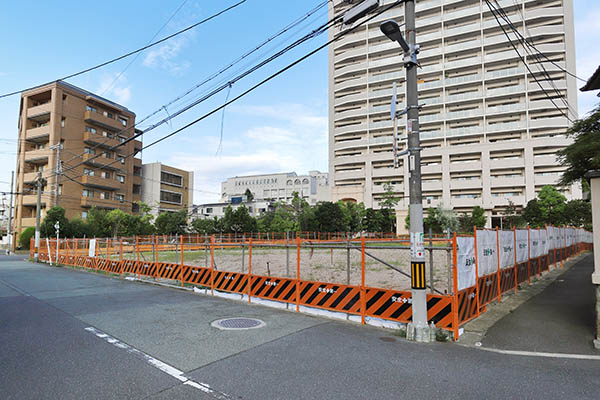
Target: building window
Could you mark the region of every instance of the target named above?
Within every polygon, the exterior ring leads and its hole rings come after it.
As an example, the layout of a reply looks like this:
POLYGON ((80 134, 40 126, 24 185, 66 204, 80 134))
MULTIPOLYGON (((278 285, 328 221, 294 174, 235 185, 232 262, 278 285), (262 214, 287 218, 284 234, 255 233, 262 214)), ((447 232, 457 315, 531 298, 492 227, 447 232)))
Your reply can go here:
POLYGON ((122 194, 116 194, 115 199, 120 202, 123 202, 124 200, 124 195, 122 194))
POLYGON ((125 157, 121 155, 118 155, 121 164, 125 164, 125 157))
POLYGON ((181 187, 183 182, 183 177, 179 175, 161 171, 161 183, 163 183, 167 184, 181 187))
POLYGON ((114 119, 114 114, 110 112, 106 111, 105 112, 104 110, 103 115, 108 118, 114 119))
POLYGON ((100 192, 100 199, 106 200, 110 200, 111 199, 111 195, 110 192, 100 192))
POLYGON ((125 176, 119 175, 117 175, 117 179, 120 183, 124 183, 125 181, 125 176))
POLYGON ((82 194, 83 197, 92 198, 93 198, 93 193, 95 193, 91 190, 83 189, 82 194))
POLYGON ((132 212, 134 213, 138 213, 140 210, 139 204, 138 203, 134 203, 133 205, 132 203, 132 212))
POLYGON ((110 152, 105 152, 104 155, 105 158, 112 159, 112 153, 110 152))
POLYGON ((121 136, 119 136, 119 138, 118 138, 120 143, 124 143, 126 140, 126 138, 121 136))
POLYGON ((211 207, 207 207, 206 209, 206 213, 211 213, 213 212, 213 208, 211 207))
POLYGON ((96 134, 97 130, 95 128, 88 126, 86 126, 85 129, 85 131, 91 133, 96 134))
POLYGON ((84 175, 90 176, 94 176, 95 175, 95 171, 92 169, 84 169, 84 175))
POLYGON ((96 154, 96 150, 92 148, 86 147, 85 146, 84 153, 86 154, 90 154, 94 155, 96 154))
POLYGON ((128 120, 126 118, 120 117, 119 116, 119 120, 123 126, 127 126, 128 120))
POLYGON ((62 192, 63 186, 61 183, 58 188, 58 195, 62 195, 62 192))
POLYGON ((97 112, 97 109, 96 108, 89 105, 86 105, 86 111, 97 112))
POLYGON ((171 192, 165 191, 161 191, 160 194, 160 201, 175 204, 182 204, 182 194, 180 193, 171 192))
POLYGON ((102 134, 103 137, 109 138, 113 138, 114 136, 111 132, 103 131, 102 134))
POLYGON ((64 128, 65 126, 65 119, 63 116, 61 119, 61 127, 64 128))
POLYGON ((85 220, 86 219, 88 214, 87 211, 83 211, 81 214, 81 218, 85 220))
POLYGON ((106 171, 102 171, 101 174, 102 178, 106 179, 110 179, 111 177, 111 173, 106 171))

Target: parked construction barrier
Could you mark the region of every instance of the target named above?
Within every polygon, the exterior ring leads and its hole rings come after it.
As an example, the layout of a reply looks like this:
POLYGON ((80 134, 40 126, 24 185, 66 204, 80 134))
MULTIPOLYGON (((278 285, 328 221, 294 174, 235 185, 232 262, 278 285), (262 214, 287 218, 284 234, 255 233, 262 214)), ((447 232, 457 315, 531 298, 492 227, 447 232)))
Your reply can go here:
MULTIPOLYGON (((362 323, 372 317, 406 324, 412 320, 412 291, 389 288, 373 287, 367 284, 366 257, 409 277, 408 272, 374 254, 377 251, 409 251, 407 244, 396 238, 374 238, 367 235, 357 238, 346 235, 328 235, 325 240, 303 239, 299 234, 293 239, 273 235, 268 239, 229 237, 186 235, 172 237, 156 236, 109 239, 42 239, 39 251, 39 261, 85 268, 122 276, 129 275, 174 281, 218 291, 242 294, 251 302, 253 297, 296 305, 297 312, 303 306, 360 316, 362 323), (334 252, 345 257, 347 268, 346 284, 308 279, 302 274, 301 264, 312 258, 315 251, 330 251, 332 267, 334 263, 334 252), (265 255, 257 252, 282 251, 278 264, 270 267, 270 261, 266 261, 266 271, 257 271, 256 259, 265 255), (241 253, 241 271, 232 271, 231 264, 221 265, 221 258, 233 252, 241 253), (351 256, 360 267, 360 280, 351 279, 351 256), (185 264, 185 255, 193 254, 201 265, 185 264), (271 275, 271 267, 279 268, 279 275, 271 275), (295 273, 290 265, 295 261, 295 273), (360 255, 360 262, 356 257, 358 251, 360 255)), ((430 291, 427 295, 428 320, 439 328, 452 332, 456 341, 459 335, 459 327, 486 311, 488 303, 502 300, 502 295, 512 291, 517 292, 520 285, 550 269, 562 267, 564 260, 585 250, 592 250, 592 234, 581 229, 562 227, 548 227, 543 229, 526 229, 500 230, 475 229, 475 235, 456 235, 449 239, 431 239, 429 248, 432 261, 434 252, 446 251, 448 255, 448 287, 442 290, 429 281, 430 291)), ((434 276, 434 265, 430 264, 430 276, 434 276)))

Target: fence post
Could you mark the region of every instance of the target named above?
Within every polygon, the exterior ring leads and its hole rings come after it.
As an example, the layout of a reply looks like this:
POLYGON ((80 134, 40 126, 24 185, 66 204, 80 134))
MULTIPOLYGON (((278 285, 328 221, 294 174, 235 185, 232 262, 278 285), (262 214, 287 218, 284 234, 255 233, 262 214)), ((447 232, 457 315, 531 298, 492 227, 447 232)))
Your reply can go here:
MULTIPOLYGON (((453 272, 453 308, 453 333, 454 341, 458 341, 459 331, 459 320, 458 315, 459 311, 458 296, 457 270, 457 244, 456 233, 454 233, 452 242, 453 272)), ((450 290, 450 287, 447 289, 450 290)), ((448 234, 449 236, 449 229, 448 234)))
POLYGON ((430 293, 434 294, 434 283, 433 262, 433 238, 432 227, 429 227, 429 232, 430 258, 429 268, 430 276, 430 293))
POLYGON ((517 288, 518 284, 518 273, 517 252, 517 243, 516 232, 516 228, 517 227, 513 226, 514 240, 513 249, 514 247, 514 259, 515 263, 514 268, 514 277, 515 287, 514 289, 516 294, 518 290, 517 288))
POLYGON ((366 312, 365 308, 366 304, 365 297, 365 239, 364 236, 361 240, 361 279, 360 296, 361 306, 360 304, 361 312, 361 324, 365 325, 365 312, 366 312))
POLYGON ((120 241, 120 275, 123 280, 124 263, 123 262, 123 240, 121 236, 120 241))
POLYGON ((110 260, 111 252, 111 240, 109 237, 107 240, 107 250, 106 252, 107 256, 107 260, 110 260))
POLYGON ((499 231, 498 227, 496 227, 497 241, 497 286, 498 294, 497 299, 498 297, 498 302, 501 302, 501 286, 500 282, 501 278, 500 269, 500 262, 499 241, 499 231))
POLYGON ((530 230, 530 229, 529 225, 527 228, 528 232, 528 256, 527 267, 528 283, 530 286, 530 272, 531 250, 530 230))
POLYGON ((453 260, 451 252, 452 250, 448 248, 448 245, 452 243, 451 241, 451 237, 450 230, 448 227, 446 231, 447 236, 446 249, 447 257, 448 281, 447 283, 448 293, 452 293, 451 288, 452 287, 453 287, 451 279, 452 273, 452 268, 453 260))
POLYGON ((241 272, 244 273, 245 254, 245 234, 244 232, 242 239, 242 251, 241 268, 241 272))
POLYGON ((135 237, 136 241, 136 262, 139 261, 139 242, 137 234, 135 237))
POLYGON ((477 235, 477 228, 478 227, 474 226, 474 236, 475 257, 475 261, 476 283, 476 296, 477 314, 478 318, 480 315, 480 310, 479 289, 479 283, 478 266, 477 235))
POLYGON ((247 285, 248 291, 248 302, 251 303, 251 280, 252 268, 251 270, 252 262, 252 237, 250 237, 249 242, 249 254, 248 275, 248 281, 247 285))
MULTIPOLYGON (((538 276, 541 277, 542 273, 541 267, 542 255, 538 256, 537 264, 538 266, 538 276)), ((541 235, 541 229, 538 228, 538 248, 540 247, 541 241, 540 239, 541 235)))
POLYGON ((67 238, 65 238, 65 265, 69 265, 69 254, 68 250, 69 244, 69 239, 67 238))
POLYGON ((346 251, 347 249, 346 256, 346 263, 347 281, 347 285, 350 285, 350 236, 348 232, 347 236, 346 245, 346 251))
POLYGON ((183 288, 184 285, 183 280, 184 259, 184 238, 182 234, 181 237, 181 251, 180 249, 181 255, 180 274, 180 279, 181 287, 183 288))
POLYGON ((296 311, 299 312, 300 294, 300 237, 296 236, 297 257, 296 284, 296 311))
POLYGON ((210 275, 211 275, 210 279, 211 287, 211 295, 214 295, 214 243, 215 239, 213 234, 211 237, 210 250, 211 257, 210 266, 211 271, 210 275))
POLYGON ((286 251, 286 277, 288 278, 290 277, 289 262, 289 231, 286 230, 286 246, 285 244, 286 251))
POLYGON ((566 231, 564 227, 563 228, 563 235, 562 235, 564 239, 563 241, 564 245, 563 255, 561 258, 561 268, 563 268, 563 261, 566 257, 567 248, 566 245, 566 231))

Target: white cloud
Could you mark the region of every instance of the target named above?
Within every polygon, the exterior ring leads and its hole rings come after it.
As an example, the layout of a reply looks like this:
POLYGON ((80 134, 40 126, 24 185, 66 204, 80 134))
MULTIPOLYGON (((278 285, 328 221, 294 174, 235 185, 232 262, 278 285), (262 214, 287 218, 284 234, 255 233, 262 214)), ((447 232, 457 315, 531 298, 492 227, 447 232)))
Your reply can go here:
POLYGON ((127 80, 125 75, 114 74, 104 75, 95 93, 107 98, 120 104, 126 105, 131 100, 131 86, 127 84, 127 80))
POLYGON ((144 66, 166 70, 173 74, 177 74, 189 68, 192 64, 188 61, 178 62, 175 61, 181 51, 185 46, 187 44, 189 35, 184 35, 171 39, 156 49, 149 51, 143 61, 144 66))

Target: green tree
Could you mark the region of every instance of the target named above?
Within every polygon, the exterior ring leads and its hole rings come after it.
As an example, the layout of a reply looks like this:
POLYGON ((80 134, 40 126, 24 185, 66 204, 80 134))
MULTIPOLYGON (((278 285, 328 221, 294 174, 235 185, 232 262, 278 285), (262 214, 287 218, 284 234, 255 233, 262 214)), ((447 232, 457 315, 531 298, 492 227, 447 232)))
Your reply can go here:
POLYGON ((250 216, 248 208, 244 205, 240 205, 232 214, 232 218, 231 222, 230 227, 232 233, 238 233, 253 232, 257 231, 257 224, 256 219, 250 216))
POLYGON ((469 233, 473 232, 474 225, 480 228, 485 227, 486 223, 485 213, 484 209, 478 206, 475 206, 470 214, 466 213, 462 213, 458 218, 458 230, 463 233, 469 233))
POLYGON ((317 230, 321 232, 340 232, 344 231, 343 213, 340 207, 337 203, 327 202, 320 202, 315 209, 314 215, 315 217, 317 230))
POLYGON ((594 170, 600 170, 600 103, 587 117, 576 121, 567 131, 567 137, 572 138, 574 142, 558 152, 559 159, 562 164, 567 167, 562 176, 561 180, 561 184, 566 185, 583 179, 585 174, 589 171, 594 170))
POLYGON ((112 233, 112 229, 111 224, 107 217, 108 212, 105 210, 92 207, 88 212, 86 220, 89 228, 89 233, 90 237, 110 237, 112 233))
POLYGON ((68 224, 68 220, 65 215, 65 210, 61 207, 55 206, 48 210, 45 217, 40 226, 40 232, 42 237, 55 237, 56 235, 55 225, 58 221, 59 225, 59 230, 63 237, 66 236, 70 236, 68 224))
POLYGON ((508 205, 502 213, 502 226, 505 228, 521 227, 524 223, 524 219, 515 205, 511 200, 508 200, 508 205))
POLYGON ((30 246, 31 238, 34 237, 35 233, 35 228, 33 227, 29 227, 25 229, 24 229, 20 235, 19 237, 19 241, 20 249, 25 249, 29 250, 30 246))
POLYGON ((345 231, 352 232, 357 232, 361 231, 362 227, 361 225, 365 212, 364 204, 362 203, 347 202, 339 201, 338 203, 342 211, 344 218, 345 231))
POLYGON ((542 215, 545 224, 560 225, 566 223, 564 216, 566 205, 566 197, 551 185, 547 185, 543 187, 538 195, 538 201, 542 215))
POLYGON ((364 216, 362 220, 362 229, 367 232, 379 232, 383 231, 382 226, 382 217, 379 211, 372 208, 369 208, 365 210, 364 216))
POLYGON ((244 193, 246 197, 248 202, 250 202, 254 200, 254 196, 250 189, 248 187, 244 193))
POLYGON ((539 227, 545 225, 545 219, 542 213, 541 208, 537 199, 531 199, 527 204, 523 211, 523 218, 528 225, 532 227, 539 227))
POLYGON ((448 229, 452 232, 456 231, 458 227, 458 219, 456 215, 452 210, 443 208, 441 204, 434 208, 429 208, 427 212, 427 216, 424 220, 424 231, 427 232, 431 228, 434 233, 441 233, 448 229))
POLYGON ((183 234, 186 232, 187 222, 187 210, 183 209, 176 212, 169 213, 167 212, 160 213, 157 217, 154 224, 157 234, 183 234))
POLYGON ((70 220, 68 224, 69 228, 69 236, 77 238, 83 238, 84 236, 88 237, 90 236, 88 223, 87 225, 86 221, 85 221, 78 217, 77 217, 70 220))
POLYGON ((282 232, 293 231, 297 230, 297 225, 295 216, 292 208, 285 205, 281 204, 276 207, 272 217, 270 224, 270 230, 274 232, 282 232))
POLYGON ((218 232, 218 221, 217 217, 213 217, 215 218, 196 219, 192 221, 191 226, 192 230, 200 234, 209 235, 214 234, 218 232))
POLYGON ((395 194, 394 189, 394 185, 390 182, 384 183, 384 192, 382 195, 382 199, 379 203, 382 208, 389 209, 394 209, 399 201, 395 194))
POLYGON ((591 205, 589 202, 582 200, 572 200, 566 203, 564 215, 566 224, 578 227, 584 227, 591 230, 592 222, 592 210, 591 205))

